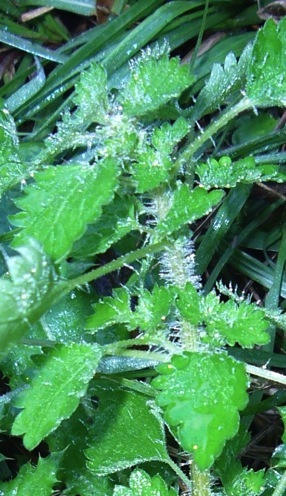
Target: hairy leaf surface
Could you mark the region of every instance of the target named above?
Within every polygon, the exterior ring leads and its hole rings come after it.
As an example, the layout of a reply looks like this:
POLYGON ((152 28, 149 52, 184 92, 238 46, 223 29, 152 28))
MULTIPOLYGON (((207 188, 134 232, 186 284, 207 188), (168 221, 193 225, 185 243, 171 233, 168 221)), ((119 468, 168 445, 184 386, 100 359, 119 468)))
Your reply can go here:
POLYGON ((158 495, 163 496, 176 496, 177 492, 173 489, 168 489, 166 482, 158 475, 151 477, 145 472, 141 469, 135 469, 130 476, 129 481, 129 488, 122 486, 115 486, 113 496, 154 496, 158 495))
POLYGON ((159 152, 151 147, 147 147, 145 151, 139 155, 139 160, 132 167, 134 180, 136 184, 136 189, 140 194, 158 187, 161 183, 166 182, 169 178, 169 172, 173 165, 171 158, 167 155, 159 152))
MULTIPOLYGON (((35 372, 35 363, 32 358, 36 355, 42 355, 42 349, 40 346, 36 346, 26 345, 21 343, 17 343, 17 346, 13 346, 6 355, 1 361, 1 370, 4 375, 9 378, 9 386, 15 391, 20 387, 29 384, 31 379, 35 372)), ((31 335, 31 332, 28 334, 31 335)), ((34 331, 34 325, 33 328, 34 331)))
POLYGON ((286 176, 279 172, 279 166, 270 165, 256 166, 255 159, 252 157, 247 157, 236 162, 232 162, 229 157, 221 157, 218 161, 213 158, 209 159, 206 163, 202 163, 197 166, 196 171, 204 188, 209 189, 214 187, 218 188, 230 188, 235 187, 238 182, 249 183, 271 181, 283 182, 286 180, 286 176))
POLYGON ((29 237, 34 237, 43 245, 45 252, 58 262, 68 255, 74 242, 82 236, 88 224, 95 221, 101 215, 102 207, 112 200, 117 183, 117 163, 112 159, 107 159, 99 164, 98 168, 74 166, 50 167, 34 176, 36 181, 25 189, 25 196, 16 200, 16 205, 23 211, 13 215, 10 219, 13 224, 23 229, 16 235, 12 244, 17 247, 26 242, 29 237))
POLYGON ((8 189, 19 182, 27 176, 28 167, 22 161, 19 154, 19 144, 16 127, 13 119, 9 114, 7 110, 0 110, 0 197, 8 189))
POLYGON ((83 340, 85 317, 92 313, 92 309, 91 302, 94 301, 94 295, 89 294, 78 290, 74 290, 62 298, 47 311, 41 320, 47 336, 50 340, 57 342, 63 342, 67 343, 74 342, 80 342, 83 340))
POLYGON ((243 467, 240 459, 240 455, 243 449, 247 446, 251 439, 250 433, 247 431, 247 427, 242 423, 236 436, 227 442, 221 456, 215 461, 215 473, 218 474, 222 482, 226 496, 239 496, 243 495, 248 496, 259 496, 264 493, 265 485, 265 471, 263 470, 256 471, 243 467))
POLYGON ((171 300, 171 295, 168 288, 162 287, 156 285, 151 293, 147 290, 139 292, 139 302, 131 316, 130 329, 138 327, 143 331, 154 331, 159 325, 163 323, 170 310, 171 300))
POLYGON ((136 162, 132 166, 133 177, 136 184, 136 188, 139 193, 143 193, 157 187, 161 184, 169 180, 170 171, 174 163, 171 157, 174 148, 188 132, 189 127, 186 120, 182 118, 178 118, 173 125, 166 122, 161 127, 155 128, 151 138, 153 147, 145 145, 144 150, 140 152, 136 162))
POLYGON ((219 299, 214 293, 210 293, 201 303, 203 318, 206 328, 207 336, 204 340, 214 345, 223 346, 226 344, 233 346, 237 343, 246 348, 250 348, 256 345, 264 345, 269 342, 269 334, 266 332, 269 326, 269 322, 265 319, 265 315, 264 311, 255 305, 246 302, 242 302, 238 305, 235 301, 230 300, 225 303, 219 301, 219 299))
POLYGON ((75 494, 79 494, 82 496, 89 496, 93 495, 100 496, 113 496, 113 488, 114 484, 109 476, 103 477, 96 476, 85 467, 86 466, 81 467, 80 473, 80 477, 78 476, 79 470, 77 465, 77 471, 73 470, 72 476, 67 480, 68 490, 66 493, 72 496, 75 494))
POLYGON ((80 240, 77 241, 72 249, 71 256, 77 258, 85 258, 99 253, 103 253, 112 245, 132 230, 138 229, 138 224, 136 220, 136 203, 129 197, 122 198, 116 195, 114 199, 109 205, 103 207, 103 211, 101 216, 97 222, 88 226, 86 231, 80 240))
POLYGON ((107 90, 107 75, 105 69, 99 64, 92 63, 89 67, 88 71, 84 71, 81 75, 79 82, 75 86, 75 94, 73 101, 78 107, 77 113, 75 114, 75 118, 86 122, 86 126, 90 122, 105 123, 107 116, 108 103, 107 90))
POLYGON ((209 79, 197 97, 196 102, 191 111, 191 118, 193 121, 198 120, 201 116, 211 112, 223 104, 227 96, 233 92, 241 88, 245 82, 246 76, 246 71, 251 57, 252 49, 251 45, 248 45, 244 50, 238 62, 237 63, 236 58, 233 53, 230 53, 226 56, 223 67, 219 64, 214 64, 209 79))
POLYGON ((267 331, 269 323, 265 316, 265 311, 253 303, 241 301, 239 304, 231 299, 226 302, 221 302, 219 297, 213 292, 209 293, 206 297, 198 294, 194 286, 187 284, 183 290, 177 289, 177 298, 176 305, 180 312, 181 316, 194 326, 204 326, 201 336, 202 341, 214 347, 221 347, 227 344, 233 347, 236 343, 245 348, 251 348, 257 345, 263 345, 269 342, 269 335, 267 331))
POLYGON ((35 467, 30 463, 23 465, 15 478, 8 482, 0 482, 0 494, 7 496, 12 496, 19 495, 26 496, 36 494, 40 496, 50 496, 53 492, 52 488, 56 481, 57 481, 56 474, 59 462, 57 455, 51 455, 45 458, 39 458, 37 465, 35 467))
POLYGON ((214 206, 220 201, 223 196, 223 191, 211 191, 209 194, 205 189, 198 187, 191 191, 186 184, 181 184, 174 193, 172 200, 172 204, 164 219, 157 224, 156 233, 163 235, 168 235, 177 230, 187 223, 193 222, 197 219, 209 213, 214 206))
POLYGON ((9 274, 4 276, 0 279, 0 352, 5 351, 13 343, 19 340, 28 329, 31 324, 36 321, 49 306, 53 288, 55 287, 56 277, 53 267, 45 255, 40 247, 36 242, 29 240, 27 246, 17 249, 20 255, 11 257, 7 259, 7 263, 9 274))
POLYGON ((201 323, 203 319, 200 304, 201 306, 201 297, 198 293, 197 289, 191 284, 187 283, 184 289, 177 288, 177 293, 178 297, 176 301, 176 305, 179 310, 181 316, 192 324, 192 325, 197 326, 201 323))
MULTIPOLYGON (((62 120, 57 123, 57 131, 45 139, 45 148, 39 156, 38 159, 40 163, 45 164, 65 150, 75 146, 82 146, 86 145, 87 135, 81 135, 93 122, 102 124, 106 122, 108 106, 107 89, 107 79, 106 72, 100 64, 92 63, 87 71, 82 72, 79 82, 75 86, 75 94, 73 98, 73 102, 77 107, 75 111, 71 113, 67 108, 62 115, 62 120)), ((90 144, 92 143, 92 139, 90 139, 90 144)))
POLYGON ((99 406, 94 414, 94 428, 92 432, 92 438, 89 442, 90 446, 85 452, 88 459, 87 465, 90 470, 98 475, 106 475, 149 460, 155 460, 168 461, 168 456, 165 445, 164 426, 155 406, 147 402, 147 398, 143 395, 134 391, 128 391, 109 382, 103 381, 94 387, 94 394, 99 397, 99 406))
POLYGON ((173 357, 170 364, 163 364, 157 367, 160 375, 152 381, 152 385, 160 391, 156 399, 157 404, 163 408, 165 420, 175 431, 183 448, 193 454, 195 460, 201 470, 205 470, 213 464, 214 460, 221 452, 226 441, 236 434, 239 424, 238 410, 244 409, 248 400, 247 391, 247 378, 243 364, 224 354, 213 354, 194 352, 186 352, 182 355, 173 357))
POLYGON ((255 106, 266 107, 278 105, 282 106, 286 106, 286 76, 285 72, 286 60, 286 18, 284 17, 277 25, 273 19, 269 19, 262 28, 258 31, 254 45, 251 60, 248 69, 247 76, 246 93, 255 106))
POLYGON ((85 394, 88 384, 95 372, 101 356, 101 349, 86 345, 73 343, 65 346, 59 345, 48 354, 45 364, 31 382, 31 386, 20 395, 16 403, 18 407, 23 409, 16 418, 12 428, 12 435, 24 435, 24 444, 29 451, 34 448, 51 432, 58 427, 61 422, 72 414, 78 406, 80 398, 85 394))
POLYGON ((93 424, 94 403, 88 393, 81 401, 79 406, 69 419, 63 421, 60 428, 50 434, 46 440, 51 452, 59 452, 62 454, 59 475, 60 480, 68 487, 67 494, 72 495, 79 494, 82 496, 90 496, 94 494, 97 496, 111 496, 113 493, 113 484, 109 477, 98 477, 86 468, 86 460, 84 455, 84 451, 88 446, 90 438, 93 432, 89 433, 90 425, 93 424))
POLYGON ((88 329, 98 329, 106 327, 112 325, 112 324, 129 322, 132 317, 130 302, 130 295, 128 291, 124 288, 120 288, 113 291, 113 296, 104 297, 101 301, 93 305, 94 314, 90 316, 87 320, 85 328, 88 329))
POLYGON ((155 330, 157 326, 161 324, 169 313, 171 301, 171 295, 168 289, 156 285, 151 293, 147 290, 141 290, 138 294, 138 305, 131 311, 131 299, 130 294, 126 288, 115 289, 112 297, 105 297, 99 302, 93 305, 94 313, 87 320, 86 325, 86 329, 100 329, 118 323, 126 324, 127 328, 131 330, 138 327, 143 331, 148 331, 155 330))
POLYGON ((147 50, 139 60, 134 62, 132 69, 130 78, 121 95, 121 102, 126 113, 131 116, 144 116, 154 111, 174 98, 176 98, 188 87, 194 82, 194 77, 190 74, 189 69, 186 65, 181 65, 178 58, 169 58, 168 54, 161 55, 158 59, 157 54, 147 50))
POLYGON ((189 126, 187 121, 183 117, 179 117, 172 125, 166 121, 162 126, 155 128, 152 137, 152 144, 157 150, 166 154, 171 154, 175 146, 186 136, 189 130, 189 126))

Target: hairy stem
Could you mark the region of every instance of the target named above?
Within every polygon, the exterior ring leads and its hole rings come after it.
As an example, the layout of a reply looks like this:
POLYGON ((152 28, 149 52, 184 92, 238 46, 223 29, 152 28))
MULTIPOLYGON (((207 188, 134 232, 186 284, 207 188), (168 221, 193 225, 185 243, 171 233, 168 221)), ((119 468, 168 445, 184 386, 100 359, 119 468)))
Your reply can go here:
POLYGON ((182 319, 180 323, 180 327, 181 331, 180 334, 183 345, 183 348, 189 351, 195 351, 198 349, 199 345, 199 339, 198 332, 197 328, 185 320, 182 319))
POLYGON ((170 244, 166 239, 165 239, 157 243, 151 244, 122 256, 108 263, 103 266, 93 270, 78 277, 69 281, 68 284, 68 292, 78 286, 83 285, 101 277, 111 272, 118 270, 127 265, 148 255, 161 251, 170 244))
POLYGON ((209 470, 201 471, 200 471, 195 463, 192 463, 191 468, 191 472, 193 484, 193 489, 192 496, 211 496, 210 483, 210 474, 209 470))
POLYGON ((240 113, 248 109, 252 106, 250 100, 246 97, 245 97, 235 105, 225 112, 217 119, 206 128, 182 153, 178 159, 176 164, 176 168, 178 169, 187 162, 191 160, 194 155, 201 147, 205 143, 209 140, 222 128, 226 126, 228 122, 238 115, 240 113))
MULTIPOLYGON (((192 484, 188 477, 187 477, 177 464, 175 463, 169 457, 169 459, 167 462, 169 465, 183 482, 184 482, 185 486, 190 490, 192 495, 194 494, 192 491, 192 484)), ((202 496, 205 496, 203 493, 202 496)))

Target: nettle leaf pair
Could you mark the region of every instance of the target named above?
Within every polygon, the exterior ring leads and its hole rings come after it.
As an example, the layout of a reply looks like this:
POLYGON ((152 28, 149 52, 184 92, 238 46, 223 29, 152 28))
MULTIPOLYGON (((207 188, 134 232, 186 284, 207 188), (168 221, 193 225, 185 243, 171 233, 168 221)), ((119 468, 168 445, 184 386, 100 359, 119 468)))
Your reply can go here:
POLYGON ((231 300, 223 304, 213 292, 205 297, 199 294, 193 285, 187 284, 186 288, 164 287, 155 287, 152 293, 145 290, 137 293, 138 305, 131 311, 131 296, 127 289, 117 290, 112 297, 103 298, 100 302, 94 305, 94 314, 88 318, 86 327, 89 331, 123 323, 130 332, 137 325, 142 342, 146 342, 146 335, 149 343, 158 343, 164 347, 162 336, 171 335, 175 307, 178 313, 176 326, 178 331, 183 320, 199 330, 202 350, 208 348, 207 352, 199 350, 192 353, 186 352, 179 356, 173 356, 171 363, 158 366, 159 377, 152 381, 152 386, 160 390, 156 400, 163 409, 166 422, 171 428, 184 450, 192 453, 199 467, 203 470, 210 467, 221 452, 226 440, 232 437, 237 431, 239 423, 238 411, 246 406, 248 398, 246 391, 248 380, 243 366, 225 354, 214 351, 226 344, 233 345, 237 343, 244 347, 252 347, 256 344, 266 344, 270 339, 266 331, 269 325, 261 308, 242 301, 240 305, 231 300), (173 318, 169 316, 173 305, 173 318))
POLYGON ((265 345, 269 340, 269 336, 266 331, 269 325, 265 317, 265 311, 253 304, 243 301, 239 304, 232 300, 223 303, 213 291, 205 297, 199 294, 197 290, 192 284, 188 283, 184 288, 154 286, 152 293, 146 290, 133 293, 124 288, 115 290, 112 297, 104 298, 93 306, 94 312, 87 320, 85 329, 92 330, 103 329, 116 324, 124 324, 129 331, 138 328, 141 332, 150 333, 150 339, 155 336, 156 329, 171 326, 175 310, 179 311, 180 317, 200 330, 200 341, 214 347, 233 346, 237 343, 242 347, 251 348, 255 345, 265 345), (134 309, 131 309, 131 296, 139 301, 134 309), (171 315, 171 319, 167 318, 171 315))

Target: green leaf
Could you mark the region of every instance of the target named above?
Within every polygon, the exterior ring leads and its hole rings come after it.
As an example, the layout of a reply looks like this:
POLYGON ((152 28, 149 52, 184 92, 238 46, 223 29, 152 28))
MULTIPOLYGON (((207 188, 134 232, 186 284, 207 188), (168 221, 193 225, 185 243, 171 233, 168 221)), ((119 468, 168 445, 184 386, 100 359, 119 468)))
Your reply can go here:
POLYGON ((249 470, 242 466, 240 459, 242 450, 247 446, 251 439, 251 437, 245 425, 241 423, 240 429, 235 437, 227 442, 221 456, 216 460, 214 470, 221 480, 224 490, 224 494, 227 496, 257 496, 262 495, 265 488, 265 474, 264 470, 257 471, 249 470))
POLYGON ((139 301, 134 311, 131 310, 131 301, 130 294, 127 289, 121 288, 114 290, 112 297, 105 297, 99 302, 93 305, 94 314, 87 319, 85 329, 98 329, 107 327, 111 325, 120 323, 125 324, 130 331, 138 327, 143 331, 153 331, 164 321, 170 310, 171 300, 171 296, 170 291, 166 288, 155 285, 152 292, 145 290, 141 290, 138 295, 139 301))
POLYGON ((213 292, 209 293, 206 297, 199 295, 194 286, 187 284, 184 289, 176 289, 177 296, 176 305, 180 312, 181 316, 194 326, 204 326, 204 330, 201 334, 202 341, 214 347, 221 347, 227 344, 233 347, 236 343, 245 348, 251 348, 255 345, 263 345, 269 342, 269 335, 267 331, 269 323, 265 315, 265 311, 254 304, 244 301, 237 302, 231 299, 226 302, 221 302, 218 296, 213 292))
POLYGON ((194 78, 190 73, 187 65, 180 65, 180 60, 177 58, 169 58, 168 54, 158 54, 154 51, 147 49, 139 59, 133 63, 130 78, 120 96, 120 101, 126 113, 131 116, 145 116, 157 110, 172 99, 179 97, 182 92, 194 82, 194 78))
POLYGON ((163 323, 170 310, 171 300, 171 295, 169 289, 155 285, 152 292, 146 290, 141 292, 139 295, 139 302, 131 316, 130 329, 133 329, 137 327, 146 332, 154 330, 163 323))
POLYGON ((105 69, 99 64, 92 63, 89 67, 88 70, 82 73, 79 81, 75 86, 75 96, 73 97, 73 101, 78 107, 77 111, 73 114, 73 119, 86 121, 86 125, 91 122, 102 123, 106 122, 108 108, 107 85, 107 75, 105 69))
POLYGON ((214 206, 222 199, 224 192, 219 190, 208 193, 205 189, 198 187, 191 191, 187 184, 179 184, 172 198, 172 203, 163 220, 159 222, 155 231, 162 236, 170 235, 184 225, 193 222, 199 218, 209 213, 214 206))
POLYGON ((201 301, 201 297, 196 288, 192 284, 188 283, 183 290, 176 287, 177 296, 176 305, 180 313, 180 315, 194 326, 197 326, 201 323, 203 319, 200 305, 201 301))
POLYGON ((66 295, 54 304, 44 315, 41 320, 47 336, 52 341, 69 343, 70 342, 81 342, 85 331, 84 325, 87 315, 92 314, 92 306, 91 304, 94 300, 94 295, 79 290, 75 290, 66 295))
POLYGON ((93 305, 94 314, 90 316, 87 320, 85 327, 88 330, 104 328, 113 324, 120 323, 128 323, 132 317, 131 307, 130 300, 130 295, 127 289, 123 288, 113 290, 113 296, 104 298, 99 302, 93 305))
POLYGON ((279 411, 282 418, 282 419, 284 426, 284 432, 282 438, 282 440, 285 444, 286 442, 286 407, 279 407, 279 411))
POLYGON ((151 478, 146 472, 141 469, 135 469, 130 476, 129 481, 129 485, 130 489, 126 487, 122 486, 115 486, 113 496, 158 496, 156 495, 165 496, 176 496, 177 492, 173 489, 168 489, 166 482, 162 479, 160 475, 156 475, 151 478))
MULTIPOLYGON (((277 468, 275 469, 280 469, 280 468, 285 470, 286 464, 286 445, 284 444, 279 444, 275 449, 272 455, 271 460, 271 466, 277 468)), ((282 406, 282 410, 284 409, 282 406)), ((284 424, 285 426, 285 421, 284 424)), ((285 433, 284 436, 285 438, 285 433)))
POLYGON ((50 167, 34 175, 36 182, 25 189, 26 196, 16 199, 16 204, 22 211, 10 217, 11 223, 23 229, 15 237, 12 244, 15 247, 26 243, 29 236, 37 239, 43 246, 46 253, 58 262, 67 256, 71 249, 74 242, 82 236, 88 224, 95 221, 101 214, 102 206, 110 202, 113 197, 117 182, 118 171, 116 162, 112 159, 106 159, 97 166, 99 168, 74 166, 50 167))
POLYGON ((37 465, 35 467, 30 463, 23 465, 15 478, 8 482, 0 482, 0 493, 6 496, 22 495, 23 496, 36 494, 42 496, 50 496, 53 492, 53 487, 57 480, 56 475, 59 463, 58 456, 53 454, 45 458, 39 458, 37 465))
MULTIPOLYGON (((1 434, 10 432, 11 426, 14 420, 15 416, 15 410, 13 406, 13 400, 17 395, 17 388, 6 393, 1 395, 0 400, 0 420, 1 424, 0 430, 1 434)), ((0 457, 0 462, 6 458, 1 452, 0 457)), ((1 370, 4 377, 9 377, 5 376, 5 372, 1 370)))
POLYGON ((132 230, 137 230, 139 226, 136 220, 136 205, 132 198, 128 197, 120 197, 116 195, 113 201, 108 205, 103 207, 102 215, 96 223, 88 226, 86 231, 80 240, 77 241, 72 249, 71 256, 75 258, 83 258, 95 255, 96 254, 103 253, 111 246, 126 235, 132 230))
POLYGON ((64 493, 73 496, 76 494, 80 494, 80 496, 89 496, 93 495, 100 496, 112 496, 114 484, 112 482, 111 478, 107 477, 100 477, 96 476, 89 471, 85 466, 81 467, 80 472, 80 478, 78 475, 79 473, 78 466, 76 466, 77 470, 75 473, 74 469, 72 475, 68 481, 68 488, 64 493))
POLYGON ((13 119, 9 114, 7 110, 0 110, 0 197, 8 189, 19 182, 26 177, 28 168, 21 160, 19 153, 19 145, 16 127, 13 119))
POLYGON ((197 166, 196 171, 200 179, 200 183, 207 189, 216 188, 232 188, 239 182, 244 182, 249 183, 261 181, 261 173, 256 167, 255 161, 252 157, 248 157, 237 162, 232 162, 229 157, 221 157, 218 161, 212 158, 209 159, 206 163, 202 163, 197 166))
MULTIPOLYGON (((84 131, 93 123, 109 123, 108 108, 107 77, 105 69, 99 64, 91 63, 88 69, 81 74, 79 82, 75 86, 75 94, 72 99, 73 104, 77 106, 76 110, 72 114, 69 110, 65 109, 61 121, 57 123, 57 132, 45 139, 45 148, 37 159, 39 164, 51 163, 51 160, 62 152, 73 147, 91 145, 95 139, 91 134, 84 134, 84 131)), ((105 157, 110 157, 110 154, 106 154, 105 157)))
POLYGON ((104 475, 119 471, 145 461, 157 460, 169 462, 165 444, 164 426, 157 410, 151 402, 147 402, 145 396, 134 391, 128 391, 107 381, 100 381, 94 388, 94 394, 99 397, 99 406, 94 415, 94 426, 91 433, 90 446, 86 451, 87 460, 87 467, 97 475, 104 475))
POLYGON ((279 171, 279 166, 270 164, 262 164, 264 165, 260 165, 256 168, 258 169, 261 176, 260 182, 274 181, 278 183, 282 183, 286 182, 286 175, 279 171))
POLYGON ((245 496, 259 496, 264 494, 265 486, 265 473, 263 470, 255 471, 253 469, 247 470, 245 467, 231 482, 231 483, 224 486, 226 496, 241 496, 242 494, 245 496))
POLYGON ((270 18, 258 32, 255 41, 247 75, 246 94, 248 98, 250 98, 254 105, 261 107, 269 107, 277 105, 282 106, 286 106, 286 76, 285 72, 286 58, 286 18, 285 17, 277 24, 270 18))
POLYGON ((192 453, 198 466, 202 470, 210 468, 216 458, 221 452, 226 441, 236 434, 239 424, 238 410, 242 410, 246 406, 248 399, 246 391, 248 382, 244 366, 225 354, 213 354, 194 352, 186 352, 182 355, 173 357, 171 363, 159 365, 157 369, 160 375, 152 381, 153 387, 160 390, 156 400, 157 404, 163 408, 164 418, 169 425, 174 428, 183 449, 192 453))
POLYGON ((151 190, 159 186, 160 184, 168 181, 170 176, 169 172, 173 166, 173 162, 170 156, 176 144, 180 142, 183 137, 187 135, 189 127, 186 120, 182 118, 178 118, 173 125, 165 123, 159 128, 155 128, 151 139, 153 147, 145 145, 144 149, 140 152, 136 162, 132 166, 132 175, 135 182, 137 191, 141 193, 151 190))
POLYGON ((8 354, 1 360, 1 370, 4 375, 9 378, 9 386, 15 391, 20 387, 29 384, 35 372, 35 363, 33 360, 33 356, 42 354, 42 348, 39 346, 28 346, 21 343, 18 343, 16 348, 15 346, 10 349, 8 354))
POLYGON ((146 150, 139 155, 139 159, 137 163, 133 164, 132 169, 132 175, 136 185, 136 189, 138 193, 143 193, 158 187, 162 183, 168 181, 169 177, 169 172, 173 165, 171 158, 167 155, 159 152, 150 147, 146 147, 146 150))
POLYGON ((202 163, 197 166, 196 171, 200 179, 200 182, 204 188, 209 189, 214 188, 230 188, 235 187, 238 182, 249 183, 258 182, 273 181, 284 182, 286 178, 284 174, 279 173, 279 167, 271 165, 256 166, 255 159, 252 157, 247 157, 236 162, 232 162, 230 157, 221 157, 218 161, 211 157, 206 163, 202 163))
POLYGON ((29 329, 30 325, 36 321, 48 307, 50 303, 50 297, 56 281, 56 277, 52 266, 37 243, 29 239, 27 246, 17 249, 21 256, 14 256, 7 259, 7 264, 9 272, 9 278, 5 275, 0 280, 0 351, 3 352, 12 344, 20 340, 24 333, 29 329))
POLYGON ((23 409, 16 418, 12 428, 12 435, 24 435, 24 444, 27 449, 32 450, 51 432, 58 427, 61 422, 72 414, 78 406, 80 398, 85 394, 88 384, 95 372, 101 355, 100 349, 87 345, 74 343, 64 346, 60 345, 53 349, 48 355, 45 363, 37 375, 33 378, 30 388, 26 390, 18 397, 17 406, 23 409))
POLYGON ((241 346, 247 348, 255 347, 253 345, 264 345, 269 342, 270 337, 267 331, 270 323, 266 320, 264 310, 248 302, 242 302, 238 305, 235 301, 230 300, 225 303, 219 301, 219 298, 213 293, 209 293, 206 298, 201 300, 201 307, 207 335, 203 340, 215 346, 223 346, 226 344, 233 346, 237 343, 241 346))
POLYGON ((41 154, 37 157, 37 162, 41 165, 51 162, 53 158, 57 156, 65 150, 82 146, 86 146, 90 147, 95 139, 91 134, 84 134, 85 130, 93 123, 98 123, 102 124, 108 121, 108 106, 107 77, 105 69, 99 64, 95 63, 91 63, 88 70, 84 71, 81 75, 79 81, 75 86, 75 93, 72 99, 73 104, 77 107, 72 113, 67 109, 63 112, 61 121, 57 123, 57 132, 49 136, 44 141, 45 147, 41 154))
POLYGON ((174 148, 187 134, 189 130, 189 126, 187 121, 183 117, 179 117, 172 125, 166 121, 162 126, 155 128, 152 137, 152 143, 155 148, 159 151, 166 154, 171 154, 174 148))
POLYGON ((251 58, 252 48, 249 44, 244 50, 238 62, 234 54, 230 53, 226 56, 223 67, 219 64, 214 64, 209 79, 199 94, 193 107, 190 114, 192 121, 196 121, 204 115, 213 111, 223 104, 227 96, 232 93, 241 88, 246 78, 246 73, 247 67, 251 58))
POLYGON ((84 450, 88 445, 90 437, 89 432, 90 426, 93 422, 94 406, 95 402, 90 397, 88 393, 81 401, 78 408, 69 419, 63 421, 60 428, 50 434, 46 440, 51 452, 62 452, 61 465, 58 473, 59 479, 69 488, 64 492, 73 496, 76 494, 83 496, 90 496, 94 494, 97 496, 111 496, 113 492, 113 485, 109 477, 99 477, 90 472, 86 466, 86 460, 84 454, 84 450))

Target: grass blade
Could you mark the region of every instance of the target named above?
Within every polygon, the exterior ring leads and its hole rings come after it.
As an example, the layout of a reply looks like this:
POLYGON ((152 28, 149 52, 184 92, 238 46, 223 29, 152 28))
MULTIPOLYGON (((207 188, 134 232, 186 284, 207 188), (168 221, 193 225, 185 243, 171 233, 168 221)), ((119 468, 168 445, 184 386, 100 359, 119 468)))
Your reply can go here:
POLYGON ((33 43, 28 40, 21 37, 0 29, 0 41, 5 44, 19 49, 20 50, 36 55, 45 59, 59 63, 63 63, 68 59, 64 55, 60 55, 55 51, 50 50, 37 44, 33 43))

